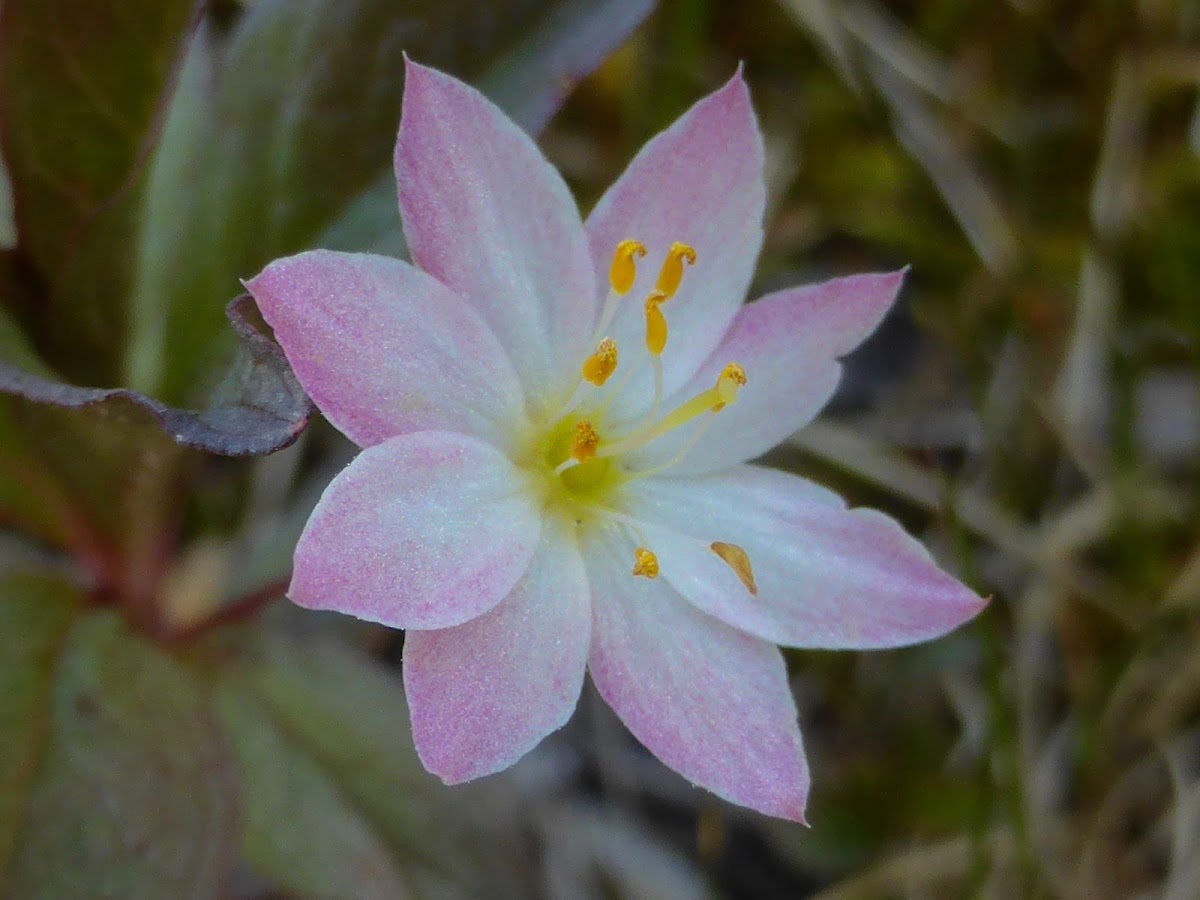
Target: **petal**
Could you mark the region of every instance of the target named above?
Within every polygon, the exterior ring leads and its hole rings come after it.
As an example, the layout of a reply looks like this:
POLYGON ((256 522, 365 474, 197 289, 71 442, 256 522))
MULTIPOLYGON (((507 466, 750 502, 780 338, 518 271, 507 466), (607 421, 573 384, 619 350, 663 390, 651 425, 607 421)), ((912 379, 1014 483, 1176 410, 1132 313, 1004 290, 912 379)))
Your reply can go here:
POLYGON ((358 445, 368 447, 401 433, 428 430, 461 431, 502 445, 522 425, 524 414, 519 382, 503 348, 477 313, 435 279, 403 261, 375 255, 314 251, 274 261, 247 284, 303 386, 330 421, 358 445))
POLYGON ((479 92, 448 75, 406 60, 406 82, 395 164, 405 234, 414 262, 473 303, 507 348, 525 385, 542 393, 562 385, 547 378, 571 379, 584 359, 596 302, 590 259, 578 210, 563 180, 525 133, 479 92))
POLYGON ((507 768, 571 717, 582 687, 592 626, 587 577, 574 534, 546 525, 531 566, 507 598, 489 612, 465 624, 438 631, 408 631, 405 641, 403 670, 417 750, 426 768, 448 783, 459 783, 507 768))
POLYGON ((467 436, 443 432, 422 432, 396 437, 365 450, 325 489, 298 543, 289 598, 304 607, 339 611, 397 628, 444 628, 471 620, 499 604, 525 572, 537 546, 541 525, 539 512, 522 490, 523 475, 495 448, 467 436))
MULTIPOLYGON (((672 476, 706 472, 724 468, 761 455, 807 424, 824 406, 838 384, 842 368, 837 359, 855 348, 876 328, 896 298, 907 269, 892 273, 855 275, 773 293, 741 308, 717 349, 667 408, 712 387, 725 365, 731 361, 740 362, 749 377, 736 402, 722 410, 707 436, 670 469, 672 476)), ((635 468, 651 468, 675 457, 692 432, 685 428, 663 437, 630 461, 635 468)))
POLYGON ((647 478, 628 494, 626 511, 639 520, 649 547, 658 555, 662 576, 697 607, 734 626, 772 642, 799 647, 868 649, 901 646, 939 637, 978 614, 986 602, 937 566, 923 546, 890 518, 873 509, 848 510, 838 496, 798 476, 754 466, 740 466, 732 470, 695 478, 647 478), (749 555, 758 591, 753 596, 731 568, 710 549, 713 541, 736 544, 749 555))
MULTIPOLYGON (((761 244, 765 194, 763 179, 763 142, 740 70, 723 88, 698 102, 668 129, 649 141, 593 210, 586 225, 599 288, 606 293, 613 253, 621 239, 636 238, 648 247, 632 292, 625 300, 611 332, 621 346, 644 350, 644 311, 641 301, 654 287, 662 261, 673 241, 689 244, 697 251, 697 262, 686 271, 678 295, 662 308, 670 323, 670 340, 662 361, 668 394, 683 384, 716 346, 746 295, 761 244)), ((649 374, 637 381, 634 397, 650 399, 649 374)), ((640 411, 635 401, 630 411, 640 411)))
POLYGON ((612 536, 595 535, 584 548, 592 584, 594 624, 589 669, 596 688, 632 732, 657 757, 691 781, 732 802, 787 819, 803 821, 809 781, 793 697, 789 691, 783 659, 777 648, 698 612, 662 581, 631 576, 633 545, 612 536))

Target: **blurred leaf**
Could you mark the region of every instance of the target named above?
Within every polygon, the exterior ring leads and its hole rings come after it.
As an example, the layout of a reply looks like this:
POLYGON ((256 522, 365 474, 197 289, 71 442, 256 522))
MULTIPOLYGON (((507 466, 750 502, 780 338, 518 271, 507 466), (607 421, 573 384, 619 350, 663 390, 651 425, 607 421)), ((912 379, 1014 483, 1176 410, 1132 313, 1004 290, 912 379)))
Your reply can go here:
MULTIPOLYGON (((104 478, 103 455, 86 452, 90 443, 79 414, 31 403, 20 397, 5 397, 0 386, 0 524, 31 534, 54 545, 74 547, 81 562, 98 571, 103 554, 86 513, 88 492, 79 492, 57 467, 55 446, 70 445, 65 459, 78 461, 81 456, 96 469, 84 479, 108 487, 121 480, 104 478)), ((7 373, 37 381, 56 377, 31 348, 18 325, 0 308, 0 384, 7 373)), ((113 509, 113 496, 107 493, 100 502, 106 508, 113 509)))
POLYGON ((385 900, 406 895, 402 880, 386 846, 355 807, 344 798, 331 778, 311 756, 296 747, 273 721, 261 704, 230 689, 219 693, 219 710, 234 744, 244 786, 245 854, 255 868, 281 885, 304 896, 346 900, 385 900))
POLYGON ((479 88, 531 134, 537 134, 546 126, 578 82, 593 71, 642 22, 655 6, 654 0, 567 0, 556 4, 541 4, 547 10, 514 48, 491 63, 478 78, 479 88))
POLYGON ((206 699, 191 675, 172 659, 129 634, 115 617, 100 614, 78 622, 65 643, 48 707, 50 716, 47 751, 39 764, 12 865, 9 896, 23 900, 42 898, 121 898, 127 900, 218 896, 236 851, 236 798, 225 742, 205 706, 206 699))
POLYGON ((7 168, 0 158, 0 250, 8 250, 15 246, 17 238, 13 207, 12 187, 7 168))
MULTIPOLYGON (((422 61, 471 77, 518 105, 527 127, 540 127, 574 79, 593 68, 649 11, 651 0, 499 0, 486 4, 453 0, 262 0, 247 11, 228 42, 206 29, 192 45, 154 168, 137 277, 135 339, 129 363, 131 385, 174 401, 197 394, 230 345, 216 310, 239 277, 249 277, 272 258, 312 246, 345 215, 374 229, 393 223, 371 246, 394 248, 399 225, 389 174, 402 94, 402 50, 422 61)), ((367 240, 343 234, 337 245, 367 240)))
POLYGON ((520 896, 522 891, 505 883, 500 830, 489 827, 505 820, 496 789, 480 785, 446 788, 422 769, 414 750, 400 682, 343 647, 327 640, 291 646, 278 639, 257 644, 251 658, 226 672, 219 689, 219 709, 235 743, 247 802, 244 843, 246 856, 264 874, 302 895, 352 898, 401 896, 398 885, 421 894, 427 885, 439 896, 520 896))
MULTIPOLYGON (((179 514, 173 488, 183 460, 182 450, 164 434, 158 422, 136 405, 123 402, 101 404, 77 409, 36 402, 17 395, 4 396, 0 387, 0 523, 69 550, 97 583, 130 598, 136 593, 144 599, 161 564, 162 546, 174 536, 168 520, 179 514)), ((18 371, 0 365, 0 372, 18 371)))
MULTIPOLYGON (((336 464, 323 467, 296 485, 292 494, 268 510, 264 510, 247 523, 236 567, 231 573, 230 596, 243 596, 286 580, 291 570, 295 547, 320 497, 337 472, 349 462, 350 455, 336 460, 336 464)), ((280 456, 276 455, 257 462, 260 467, 278 460, 280 456)))
POLYGON ((823 52, 837 69, 843 80, 857 92, 860 88, 858 76, 848 37, 841 22, 839 5, 832 0, 776 0, 787 14, 814 38, 823 52))
POLYGON ((11 0, 0 6, 0 135, 11 180, 20 253, 30 262, 46 294, 35 307, 19 310, 43 348, 68 377, 92 384, 114 383, 128 327, 127 299, 138 202, 165 88, 178 61, 195 0, 123 0, 100 3, 82 0, 11 0))
POLYGON ((544 839, 547 894, 553 897, 610 897, 634 900, 689 900, 714 894, 690 861, 649 829, 619 810, 577 802, 556 807, 541 824, 544 839))
POLYGON ((918 92, 910 87, 897 73, 882 63, 872 62, 866 68, 893 115, 893 127, 900 142, 926 172, 983 262, 997 274, 1004 274, 1014 265, 1019 249, 1010 223, 1001 203, 969 157, 956 147, 952 132, 925 103, 918 92))
POLYGON ((0 887, 12 852, 38 757, 44 743, 55 659, 79 599, 77 589, 52 577, 30 574, 9 574, 0 578, 0 746, 5 750, 0 756, 0 887))
POLYGON ((29 344, 26 336, 20 327, 3 307, 0 307, 0 365, 6 366, 11 365, 37 376, 50 378, 54 375, 29 344))

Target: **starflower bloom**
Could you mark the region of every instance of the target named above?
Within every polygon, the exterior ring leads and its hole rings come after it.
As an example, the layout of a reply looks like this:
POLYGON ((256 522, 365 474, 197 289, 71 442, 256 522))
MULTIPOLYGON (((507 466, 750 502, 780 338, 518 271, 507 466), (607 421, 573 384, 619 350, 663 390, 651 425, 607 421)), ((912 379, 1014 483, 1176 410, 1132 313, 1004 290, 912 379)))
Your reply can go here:
POLYGON ((802 822, 810 778, 782 654, 777 646, 864 649, 893 647, 938 637, 976 614, 984 601, 937 567, 920 544, 877 510, 849 509, 838 496, 803 478, 748 463, 806 424, 828 400, 840 377, 839 359, 872 332, 896 296, 904 273, 861 275, 781 291, 742 306, 763 236, 763 143, 741 72, 646 145, 584 223, 564 182, 529 137, 474 88, 409 60, 395 163, 401 217, 414 265, 381 256, 314 251, 275 261, 247 284, 301 381, 327 418, 364 451, 329 484, 298 543, 289 597, 303 607, 334 610, 406 630, 403 670, 417 749, 426 768, 452 784, 507 768, 570 717, 588 671, 599 693, 644 745, 678 773, 729 801, 802 822))

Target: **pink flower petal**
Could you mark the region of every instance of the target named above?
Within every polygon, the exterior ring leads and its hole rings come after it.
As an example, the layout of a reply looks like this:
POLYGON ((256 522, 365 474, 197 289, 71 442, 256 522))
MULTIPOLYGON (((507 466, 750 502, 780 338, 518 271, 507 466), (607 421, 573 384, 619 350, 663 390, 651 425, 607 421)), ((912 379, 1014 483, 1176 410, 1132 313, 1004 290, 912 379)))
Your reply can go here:
MULTIPOLYGON (((744 367, 748 380, 735 403, 722 410, 706 437, 669 470, 672 476, 719 470, 761 455, 807 424, 823 407, 836 388, 842 368, 837 359, 852 350, 874 330, 894 301, 906 271, 892 273, 856 275, 773 293, 741 308, 721 343, 688 384, 667 405, 667 409, 713 386, 725 365, 734 360, 744 367)), ((691 428, 682 428, 653 443, 631 461, 636 468, 649 468, 675 457, 691 433, 691 428)))
POLYGON ((404 650, 404 676, 417 750, 426 768, 450 784, 462 782, 507 768, 570 718, 581 690, 590 640, 591 618, 587 577, 574 535, 562 529, 546 527, 531 566, 513 590, 498 606, 468 623, 444 630, 407 632, 404 650))
POLYGON ((277 260, 246 283, 304 387, 330 421, 359 446, 370 446, 402 433, 425 430, 460 431, 502 444, 524 416, 520 385, 506 353, 478 314, 437 280, 406 263, 382 256, 315 251, 277 260))
POLYGON ((789 690, 783 660, 778 648, 729 627, 697 611, 663 581, 631 576, 634 544, 596 534, 585 548, 593 592, 594 625, 589 670, 598 690, 634 734, 658 758, 690 780, 728 800, 782 818, 803 822, 810 777, 802 748, 795 704, 789 690))
POLYGON ((537 545, 541 526, 540 513, 524 495, 522 474, 495 448, 467 436, 445 432, 422 432, 396 437, 364 450, 326 489, 298 542, 289 597, 303 607, 335 610, 397 628, 442 628, 466 623, 500 603, 524 573, 537 545))
POLYGON ((449 76, 408 60, 400 132, 394 156, 405 235, 415 263, 472 302, 508 349, 534 404, 551 402, 554 390, 568 387, 586 355, 597 300, 582 222, 568 188, 532 140, 478 91, 449 76))
POLYGON ((660 562, 661 576, 697 607, 731 625, 775 643, 798 647, 872 649, 907 645, 941 636, 975 616, 986 602, 937 566, 923 546, 887 516, 872 509, 848 510, 835 494, 796 476, 752 465, 695 478, 647 478, 628 491, 626 511, 640 520, 645 537, 660 562), (736 544, 748 554, 757 586, 755 596, 710 546, 715 541, 736 544))
MULTIPOLYGON (((642 299, 654 288, 660 266, 672 242, 689 243, 697 252, 697 262, 685 270, 681 290, 663 309, 670 323, 670 338, 663 360, 667 393, 684 384, 716 346, 746 295, 761 243, 765 199, 762 138, 740 70, 724 87, 698 102, 675 123, 644 146, 620 178, 601 199, 587 221, 587 233, 600 290, 607 291, 612 256, 619 242, 630 237, 644 242, 649 254, 640 261, 638 278, 611 331, 621 347, 643 352, 645 329, 642 299)), ((650 402, 649 375, 645 372, 633 396, 650 402)), ((636 399, 629 411, 639 412, 636 399)))

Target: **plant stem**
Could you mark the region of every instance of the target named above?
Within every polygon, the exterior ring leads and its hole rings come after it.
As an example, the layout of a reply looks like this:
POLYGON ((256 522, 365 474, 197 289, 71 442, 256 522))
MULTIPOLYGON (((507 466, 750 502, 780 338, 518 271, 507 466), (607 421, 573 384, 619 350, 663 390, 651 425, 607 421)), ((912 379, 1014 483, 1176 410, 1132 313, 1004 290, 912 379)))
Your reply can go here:
POLYGON ((184 645, 192 643, 210 632, 226 626, 243 622, 254 617, 265 607, 284 595, 290 580, 290 576, 274 581, 230 603, 223 605, 210 615, 164 636, 164 642, 175 645, 184 645))

